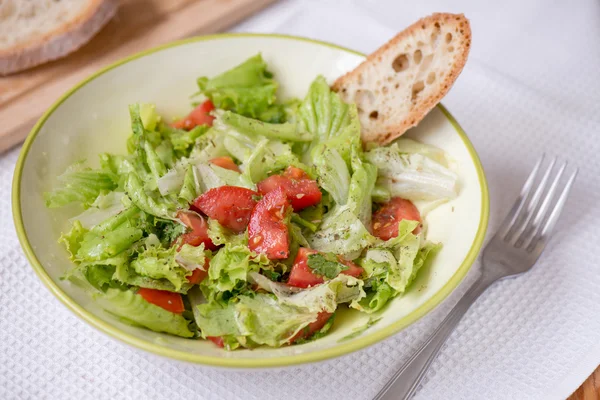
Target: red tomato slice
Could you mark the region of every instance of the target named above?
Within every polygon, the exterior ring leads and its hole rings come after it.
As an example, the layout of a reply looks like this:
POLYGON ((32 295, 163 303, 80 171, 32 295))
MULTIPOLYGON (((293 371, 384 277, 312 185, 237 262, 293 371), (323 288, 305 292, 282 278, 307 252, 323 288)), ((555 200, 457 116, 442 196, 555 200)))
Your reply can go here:
POLYGON ((293 166, 288 166, 285 171, 284 170, 283 176, 288 178, 297 180, 304 179, 309 179, 309 177, 304 170, 301 169, 293 166))
POLYGON ((343 259, 340 255, 338 258, 339 262, 340 262, 348 267, 348 269, 346 270, 341 271, 341 273, 347 275, 352 276, 356 278, 360 277, 364 271, 363 268, 357 265, 353 262, 348 260, 343 259))
POLYGON ((188 276, 187 278, 189 283, 194 284, 198 284, 204 280, 208 275, 209 261, 208 259, 205 259, 204 269, 196 268, 198 269, 193 270, 192 275, 188 276))
POLYGON ((215 117, 214 117, 209 114, 215 108, 213 104, 209 99, 199 105, 194 109, 190 113, 186 118, 176 121, 170 125, 174 127, 180 129, 190 130, 196 126, 201 125, 207 125, 212 126, 213 121, 215 117))
POLYGON ((182 298, 180 294, 178 293, 161 290, 145 288, 140 288, 137 293, 142 296, 145 300, 166 310, 174 313, 181 314, 185 310, 182 298))
MULTIPOLYGON (((411 201, 397 197, 395 197, 385 204, 373 214, 372 225, 373 234, 383 240, 388 240, 399 235, 398 228, 399 222, 405 219, 408 220, 421 221, 420 213, 411 201)), ((420 225, 412 232, 415 234, 420 233, 420 225)))
POLYGON ((181 235, 181 243, 178 250, 185 244, 189 244, 193 246, 198 246, 203 243, 204 243, 206 249, 211 250, 216 250, 217 248, 208 236, 208 225, 203 217, 193 212, 183 211, 179 211, 177 214, 177 218, 185 225, 193 231, 181 235))
POLYGON ((222 337, 220 336, 207 336, 206 338, 214 343, 219 347, 223 348, 224 346, 224 341, 222 337))
POLYGON ((286 259, 289 255, 289 248, 288 227, 284 221, 289 203, 283 188, 278 188, 266 194, 257 204, 251 215, 250 221, 248 226, 249 244, 249 249, 257 253, 265 253, 269 259, 286 259))
POLYGON ((305 172, 300 169, 293 167, 288 167, 283 175, 273 175, 258 183, 257 188, 260 193, 264 195, 274 190, 279 187, 283 188, 294 210, 298 211, 310 206, 317 204, 321 201, 322 194, 316 181, 308 178, 305 172))
POLYGON ((197 198, 194 202, 194 206, 211 218, 215 219, 222 225, 236 232, 240 232, 244 231, 249 222, 251 213, 257 203, 253 196, 258 196, 258 193, 245 188, 233 186, 222 186, 220 187, 211 189, 197 198))
POLYGON ((328 321, 332 315, 332 313, 325 312, 323 311, 317 315, 317 319, 306 327, 300 331, 289 340, 290 344, 300 339, 306 339, 311 337, 315 333, 322 329, 328 321))
MULTIPOLYGON (((309 255, 318 253, 318 251, 304 248, 300 248, 292 266, 287 284, 291 286, 305 288, 310 287, 324 283, 323 277, 314 273, 307 264, 308 257, 309 255)), ((359 277, 363 272, 363 268, 355 264, 351 261, 346 260, 339 256, 338 259, 342 264, 347 265, 349 269, 341 271, 341 273, 355 277, 359 277)))
POLYGON ((210 160, 209 162, 217 166, 234 171, 239 172, 241 172, 238 166, 236 165, 231 157, 224 156, 222 157, 217 157, 210 160))
POLYGON ((305 248, 300 248, 294 261, 287 284, 291 286, 305 288, 317 285, 323 283, 324 281, 322 277, 314 274, 307 264, 308 255, 318 253, 317 251, 305 248))

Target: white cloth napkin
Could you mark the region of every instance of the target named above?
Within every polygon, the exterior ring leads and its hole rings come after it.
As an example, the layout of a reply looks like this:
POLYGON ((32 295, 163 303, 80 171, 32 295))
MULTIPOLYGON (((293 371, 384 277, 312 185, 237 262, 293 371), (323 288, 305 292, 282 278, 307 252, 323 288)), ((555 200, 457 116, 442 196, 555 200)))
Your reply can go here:
MULTIPOLYGON (((432 366, 416 399, 564 399, 577 388, 600 362, 600 265, 598 258, 600 251, 600 146, 596 136, 600 122, 600 3, 592 0, 569 2, 539 0, 488 2, 456 0, 449 4, 434 0, 426 2, 364 1, 281 1, 234 30, 288 33, 326 40, 367 53, 413 21, 434 11, 464 12, 471 20, 474 38, 468 65, 444 102, 470 136, 482 160, 490 186, 492 212, 489 232, 493 232, 513 201, 528 171, 542 152, 569 160, 580 167, 580 175, 553 240, 533 271, 520 278, 499 283, 484 294, 465 317, 432 366)), ((13 227, 10 206, 11 179, 18 149, 0 158, 0 398, 59 398, 63 399, 138 398, 167 399, 370 399, 439 323, 473 280, 480 264, 476 264, 464 283, 434 312, 392 338, 348 356, 318 364, 275 371, 238 372, 210 369, 168 360, 132 349, 97 332, 62 306, 37 279, 21 251, 13 227)))

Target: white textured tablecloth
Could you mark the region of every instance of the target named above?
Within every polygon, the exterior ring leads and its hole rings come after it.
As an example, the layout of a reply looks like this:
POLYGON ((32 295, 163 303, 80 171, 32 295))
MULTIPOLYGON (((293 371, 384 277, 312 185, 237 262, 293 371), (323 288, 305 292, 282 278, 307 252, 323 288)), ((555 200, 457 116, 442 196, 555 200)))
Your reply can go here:
MULTIPOLYGON (((600 362, 600 139, 600 2, 592 0, 568 1, 520 0, 489 2, 456 0, 446 5, 441 1, 295 1, 282 1, 234 30, 287 33, 313 37, 368 52, 416 19, 435 11, 463 12, 471 19, 474 38, 468 65, 444 102, 471 137, 485 168, 490 187, 492 212, 489 232, 494 232, 535 160, 543 151, 569 160, 580 166, 580 175, 551 245, 532 272, 522 277, 500 283, 483 295, 463 320, 431 368, 417 399, 563 399, 576 389, 600 362)), ((473 279, 475 272, 435 311, 393 338, 351 355, 319 364, 276 371, 242 372, 209 369, 168 360, 134 350, 99 333, 62 306, 37 279, 21 251, 13 228, 10 206, 10 185, 18 149, 0 158, 0 399, 58 398, 63 399, 145 398, 160 399, 370 399, 450 310, 473 279)))

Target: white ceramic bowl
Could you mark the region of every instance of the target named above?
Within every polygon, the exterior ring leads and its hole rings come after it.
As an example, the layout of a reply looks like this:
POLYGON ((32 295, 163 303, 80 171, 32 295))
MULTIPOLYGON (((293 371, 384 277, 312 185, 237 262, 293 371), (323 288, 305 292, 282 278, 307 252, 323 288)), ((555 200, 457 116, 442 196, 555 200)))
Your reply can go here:
POLYGON ((75 210, 45 208, 42 197, 68 165, 83 158, 94 164, 100 152, 124 152, 129 123, 128 104, 136 102, 155 102, 160 113, 166 116, 179 116, 189 109, 190 97, 197 89, 195 81, 200 76, 217 74, 260 52, 281 85, 280 98, 304 96, 312 80, 320 73, 331 80, 352 69, 364 59, 363 55, 334 45, 300 38, 277 35, 227 35, 199 37, 174 43, 138 54, 105 68, 76 86, 56 102, 37 123, 24 145, 15 171, 13 189, 13 208, 15 223, 21 244, 35 271, 53 294, 82 319, 104 332, 129 344, 160 355, 208 365, 239 368, 284 366, 321 360, 345 354, 375 343, 399 331, 423 316, 438 304, 458 285, 473 263, 481 247, 487 225, 489 206, 485 177, 477 155, 466 135, 448 112, 439 105, 408 135, 444 149, 456 160, 461 187, 459 197, 427 215, 429 240, 443 242, 444 247, 430 267, 421 271, 408 292, 390 303, 379 322, 359 336, 345 341, 340 339, 365 323, 368 317, 355 311, 340 312, 331 332, 324 338, 302 345, 226 352, 208 341, 183 339, 123 324, 98 308, 86 293, 68 282, 58 279, 71 265, 64 249, 56 242, 75 210))

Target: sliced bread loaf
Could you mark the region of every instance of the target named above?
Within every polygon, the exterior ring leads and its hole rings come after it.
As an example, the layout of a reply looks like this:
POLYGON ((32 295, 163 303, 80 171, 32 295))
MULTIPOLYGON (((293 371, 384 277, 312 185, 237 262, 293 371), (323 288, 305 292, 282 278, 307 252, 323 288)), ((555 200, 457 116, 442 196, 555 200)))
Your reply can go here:
POLYGON ((62 0, 58 1, 42 0, 1 0, 0 5, 0 75, 5 75, 26 69, 45 62, 59 58, 76 50, 88 41, 107 23, 117 10, 118 0, 62 0))
POLYGON ((471 32, 469 22, 463 15, 437 13, 422 19, 401 32, 373 53, 362 63, 352 71, 337 79, 331 88, 339 93, 344 101, 356 103, 361 121, 363 142, 388 143, 404 133, 408 129, 418 124, 449 90, 462 70, 467 58, 471 43, 471 32))

